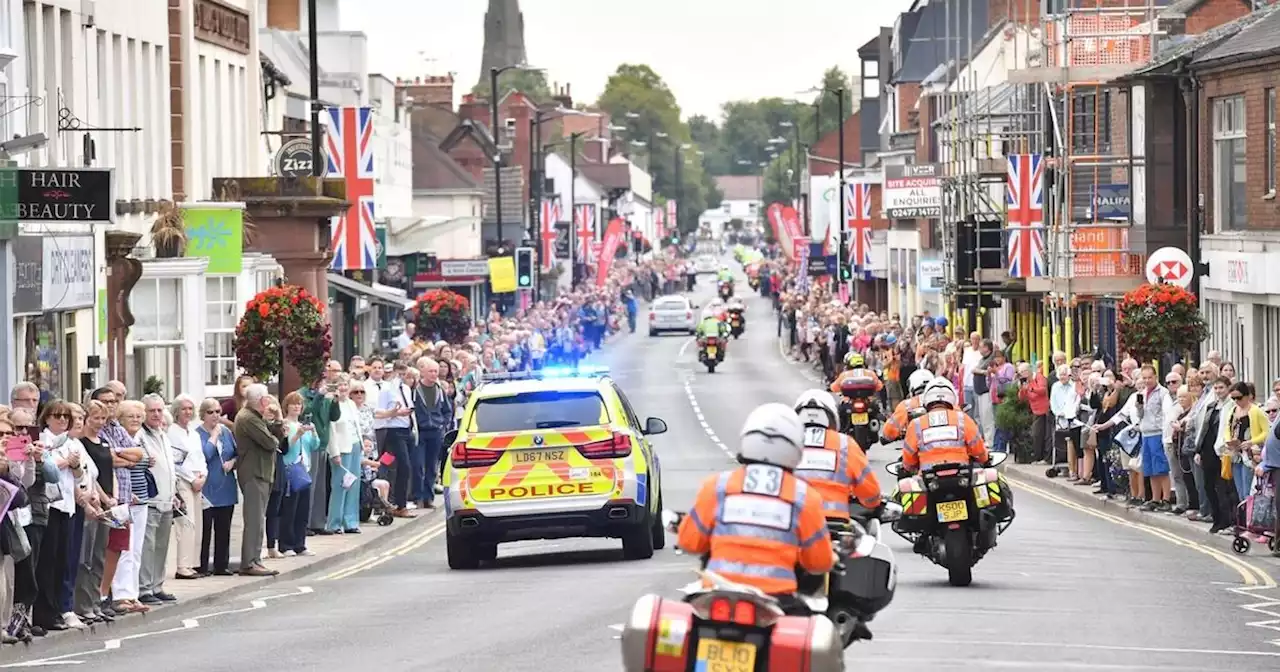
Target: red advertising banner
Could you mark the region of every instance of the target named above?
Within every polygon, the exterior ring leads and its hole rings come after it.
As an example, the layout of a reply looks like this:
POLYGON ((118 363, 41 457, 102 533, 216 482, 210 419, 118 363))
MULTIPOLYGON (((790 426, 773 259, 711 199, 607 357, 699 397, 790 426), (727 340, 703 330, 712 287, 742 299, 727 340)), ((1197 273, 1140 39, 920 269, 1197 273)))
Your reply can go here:
POLYGON ((802 228, 797 210, 789 205, 782 208, 782 219, 788 235, 793 240, 802 237, 802 228))
POLYGON ((606 283, 612 263, 616 255, 617 250, 623 239, 623 219, 614 217, 609 223, 605 231, 599 257, 596 275, 596 287, 604 287, 606 283))

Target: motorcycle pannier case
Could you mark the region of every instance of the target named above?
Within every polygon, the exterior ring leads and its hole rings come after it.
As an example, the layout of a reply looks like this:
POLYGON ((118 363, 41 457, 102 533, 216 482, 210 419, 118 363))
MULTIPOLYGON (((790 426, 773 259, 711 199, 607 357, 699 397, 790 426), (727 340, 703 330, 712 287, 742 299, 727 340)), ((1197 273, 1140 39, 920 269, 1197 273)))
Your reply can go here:
POLYGON ((873 615, 887 607, 893 598, 896 587, 896 577, 893 571, 893 558, 891 549, 885 543, 878 543, 870 556, 858 558, 841 557, 847 569, 842 573, 832 574, 831 592, 843 592, 853 596, 857 608, 864 614, 873 615))
MULTIPOLYGON (((690 604, 647 594, 636 603, 621 636, 624 672, 686 672, 694 667, 692 661, 696 654, 699 631, 711 629, 713 625, 698 622, 690 604)), ((781 617, 770 630, 768 644, 758 650, 757 668, 801 672, 837 672, 842 670, 843 647, 833 624, 827 618, 781 617)))
POLYGON ((851 376, 841 379, 840 390, 843 395, 851 397, 867 397, 876 393, 876 383, 875 379, 869 376, 851 376))

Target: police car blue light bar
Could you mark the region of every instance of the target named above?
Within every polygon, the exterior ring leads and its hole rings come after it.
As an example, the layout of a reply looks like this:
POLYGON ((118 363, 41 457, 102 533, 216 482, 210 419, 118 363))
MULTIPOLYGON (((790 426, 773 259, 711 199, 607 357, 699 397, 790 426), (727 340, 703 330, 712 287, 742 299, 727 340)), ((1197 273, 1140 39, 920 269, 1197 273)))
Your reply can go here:
POLYGON ((481 382, 498 382, 524 380, 601 377, 609 375, 609 367, 597 365, 581 365, 576 367, 549 367, 539 370, 485 373, 481 377, 481 382))

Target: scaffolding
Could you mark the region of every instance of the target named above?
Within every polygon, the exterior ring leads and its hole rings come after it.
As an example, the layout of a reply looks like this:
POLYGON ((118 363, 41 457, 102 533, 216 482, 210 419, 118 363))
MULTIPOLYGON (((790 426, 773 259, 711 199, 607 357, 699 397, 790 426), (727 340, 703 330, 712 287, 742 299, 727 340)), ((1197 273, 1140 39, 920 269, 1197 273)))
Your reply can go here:
MULTIPOLYGON (((1010 230, 1039 234, 1043 263, 1033 273, 1024 268, 1016 277, 1009 277, 1010 249, 1001 270, 980 272, 979 291, 987 284, 1004 298, 1002 310, 984 320, 982 309, 959 322, 972 330, 1014 333, 1019 357, 1044 361, 1054 350, 1068 353, 1099 348, 1097 318, 1089 302, 1118 296, 1140 282, 1145 272, 1146 249, 1143 198, 1144 171, 1142 101, 1136 102, 1110 82, 1150 61, 1160 36, 1154 0, 1010 0, 1006 17, 992 17, 993 32, 976 41, 948 39, 947 89, 937 97, 938 113, 934 118, 945 188, 943 221, 953 230, 964 221, 997 219, 1002 222, 1001 247, 1010 245, 1010 230), (1011 227, 1006 195, 1011 156, 1037 155, 1043 168, 1043 203, 1039 226, 1011 227)), ((944 235, 944 260, 954 261, 955 237, 944 235)), ((957 30, 972 22, 956 20, 957 30)))

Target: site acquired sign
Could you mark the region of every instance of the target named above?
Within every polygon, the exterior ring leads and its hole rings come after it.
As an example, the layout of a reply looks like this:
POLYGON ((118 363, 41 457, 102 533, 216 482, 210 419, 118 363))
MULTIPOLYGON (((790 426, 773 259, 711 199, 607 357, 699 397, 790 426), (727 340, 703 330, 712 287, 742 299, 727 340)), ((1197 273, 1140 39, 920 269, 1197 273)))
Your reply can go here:
POLYGON ((942 194, 940 172, 938 164, 885 165, 885 177, 883 187, 883 208, 885 218, 892 219, 941 218, 942 194))

